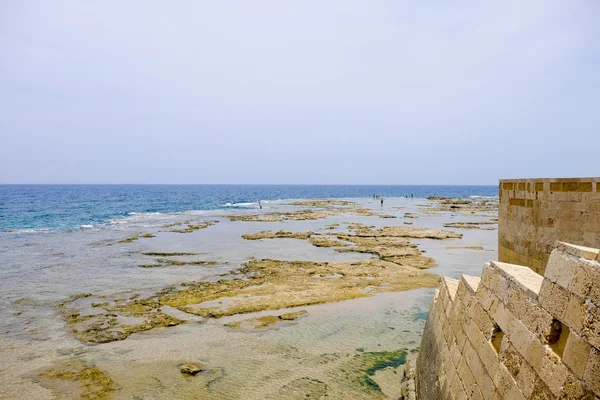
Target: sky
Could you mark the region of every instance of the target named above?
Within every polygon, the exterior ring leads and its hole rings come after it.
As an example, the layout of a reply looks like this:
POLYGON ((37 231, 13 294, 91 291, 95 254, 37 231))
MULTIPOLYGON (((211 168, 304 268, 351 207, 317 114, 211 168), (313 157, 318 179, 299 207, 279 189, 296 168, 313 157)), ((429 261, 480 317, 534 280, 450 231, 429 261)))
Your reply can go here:
POLYGON ((600 2, 595 0, 413 1, 392 0, 214 1, 74 1, 0 1, 0 183, 129 183, 400 184, 496 184, 499 178, 600 176, 600 2))

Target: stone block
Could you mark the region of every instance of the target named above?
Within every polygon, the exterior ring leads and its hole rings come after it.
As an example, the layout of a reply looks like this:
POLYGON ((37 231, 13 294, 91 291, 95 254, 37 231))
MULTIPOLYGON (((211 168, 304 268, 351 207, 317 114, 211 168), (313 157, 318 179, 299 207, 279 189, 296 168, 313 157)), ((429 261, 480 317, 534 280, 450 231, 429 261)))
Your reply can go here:
POLYGON ((525 359, 534 370, 537 373, 539 373, 541 367, 542 361, 545 357, 546 347, 543 343, 536 338, 534 338, 527 346, 525 352, 523 355, 525 359))
POLYGON ((540 305, 554 317, 559 320, 563 319, 569 299, 569 293, 564 289, 547 279, 544 279, 538 298, 540 305))
POLYGON ((525 398, 519 389, 514 379, 503 365, 500 366, 494 379, 494 383, 498 391, 504 398, 509 399, 520 400, 525 398))
POLYGON ((586 365, 590 354, 591 346, 574 332, 570 332, 567 340, 562 359, 565 365, 568 366, 579 379, 583 379, 586 365))
POLYGON ((509 345, 507 349, 503 351, 500 355, 500 360, 515 379, 519 374, 521 366, 523 360, 521 356, 512 345, 509 345))
POLYGON ((495 311, 492 315, 493 320, 495 321, 504 332, 507 332, 508 326, 509 321, 510 323, 510 316, 507 317, 507 314, 510 314, 510 311, 506 309, 504 303, 501 302, 500 301, 495 311))
POLYGON ((481 305, 477 302, 474 306, 472 316, 473 320, 483 334, 486 339, 490 341, 492 334, 495 324, 492 319, 481 305))
POLYGON ((494 295, 492 293, 488 288, 482 285, 481 285, 476 294, 476 298, 480 303, 485 310, 489 311, 492 304, 497 297, 494 295))
POLYGON ((591 274, 591 278, 594 283, 591 287, 588 294, 588 299, 592 301, 595 305, 600 307, 600 262, 592 262, 588 263, 591 265, 595 264, 595 267, 592 267, 590 272, 591 274))
POLYGON ((589 302, 585 304, 586 312, 583 323, 582 335, 590 344, 600 350, 600 308, 589 302))
POLYGON ((491 344, 488 342, 484 342, 477 348, 477 352, 482 363, 490 376, 494 376, 497 370, 499 363, 498 355, 491 344))
POLYGON ((576 377, 569 373, 565 381, 565 383, 560 394, 559 399, 564 400, 592 400, 597 399, 587 387, 579 380, 576 377))
POLYGON ((471 398, 472 394, 474 390, 474 386, 476 385, 474 378, 471 371, 470 370, 467 366, 462 377, 462 382, 467 398, 471 398))
POLYGON ((475 375, 475 379, 481 392, 484 399, 488 399, 492 398, 495 388, 494 384, 492 379, 485 368, 479 368, 475 375))
POLYGON ((557 399, 550 390, 544 383, 541 379, 537 378, 535 382, 531 397, 532 400, 552 400, 557 399))
POLYGON ((529 312, 524 315, 522 319, 522 323, 533 333, 539 337, 544 338, 549 335, 553 318, 547 311, 540 307, 539 308, 537 304, 531 303, 530 304, 529 312))
POLYGON ((461 394, 465 395, 464 394, 464 390, 460 379, 458 371, 457 374, 455 374, 453 379, 450 385, 450 389, 455 398, 458 399, 461 394))
POLYGON ((584 320, 586 312, 586 307, 583 300, 574 294, 570 294, 569 299, 566 310, 564 316, 563 323, 568 326, 571 331, 580 334, 582 333, 583 329, 584 320))
POLYGON ((483 269, 481 279, 481 284, 489 289, 493 289, 497 284, 500 277, 495 269, 491 267, 490 263, 486 263, 483 269))
POLYGON ((584 375, 584 381, 593 392, 596 396, 600 396, 600 350, 592 348, 586 367, 584 375))
MULTIPOLYGON (((499 273, 505 278, 510 281, 510 284, 513 284, 524 291, 528 297, 537 298, 543 279, 544 278, 529 268, 522 265, 516 265, 491 261, 490 264, 498 269, 499 273)), ((505 298, 498 296, 501 300, 505 301, 505 298)))
POLYGON ((552 282, 557 284, 565 289, 568 289, 571 279, 573 270, 577 261, 557 249, 555 249, 551 254, 546 267, 544 276, 552 282))
POLYGON ((534 334, 530 331, 527 328, 522 322, 518 320, 514 320, 510 328, 509 338, 514 347, 523 355, 526 351, 531 341, 535 339, 534 334))
POLYGON ((457 343, 453 343, 453 344, 450 349, 451 355, 451 362, 455 368, 457 366, 460 360, 463 356, 462 352, 457 343))
POLYGON ((594 279, 598 279, 599 276, 596 262, 591 261, 580 258, 578 263, 575 266, 569 287, 569 291, 576 294, 580 297, 585 299, 587 298, 594 283, 594 279))
POLYGON ((541 363, 538 373, 539 378, 543 381, 553 394, 554 396, 558 396, 566 379, 568 370, 557 355, 551 350, 547 349, 541 363))
MULTIPOLYGON (((577 258, 583 258, 589 260, 595 260, 600 253, 600 249, 591 248, 574 244, 562 242, 557 242, 557 249, 564 252, 577 258)), ((598 209, 596 212, 600 212, 600 203, 598 203, 598 209)), ((591 212, 593 215, 595 212, 591 212)))
POLYGON ((483 368, 478 354, 473 347, 470 347, 471 351, 468 352, 464 357, 470 369, 472 374, 474 375, 478 372, 479 368, 483 368))
POLYGON ((523 360, 519 369, 519 372, 515 379, 518 387, 526 398, 530 398, 533 391, 535 380, 537 379, 537 375, 531 366, 524 360, 523 360))

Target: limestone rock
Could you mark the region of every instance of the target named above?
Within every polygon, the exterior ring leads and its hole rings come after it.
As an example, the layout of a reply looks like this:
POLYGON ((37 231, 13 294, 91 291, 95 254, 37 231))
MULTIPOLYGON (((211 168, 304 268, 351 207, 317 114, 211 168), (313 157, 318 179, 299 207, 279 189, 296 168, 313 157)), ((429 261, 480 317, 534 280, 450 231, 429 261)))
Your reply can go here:
POLYGON ((180 371, 183 374, 193 376, 197 374, 202 371, 202 369, 200 365, 196 363, 186 363, 179 365, 180 371))

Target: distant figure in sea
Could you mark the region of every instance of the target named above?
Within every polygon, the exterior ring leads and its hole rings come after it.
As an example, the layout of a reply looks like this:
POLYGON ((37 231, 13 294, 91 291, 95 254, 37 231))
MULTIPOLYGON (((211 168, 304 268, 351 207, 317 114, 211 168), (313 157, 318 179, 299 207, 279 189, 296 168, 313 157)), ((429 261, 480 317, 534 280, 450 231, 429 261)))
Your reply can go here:
POLYGON ((381 207, 383 207, 384 201, 384 200, 382 197, 380 203, 381 201, 381 207))
POLYGON ((414 197, 412 193, 411 195, 411 199, 415 198, 414 197))
POLYGON ((260 209, 262 209, 262 204, 260 200, 259 199, 258 204, 260 209))

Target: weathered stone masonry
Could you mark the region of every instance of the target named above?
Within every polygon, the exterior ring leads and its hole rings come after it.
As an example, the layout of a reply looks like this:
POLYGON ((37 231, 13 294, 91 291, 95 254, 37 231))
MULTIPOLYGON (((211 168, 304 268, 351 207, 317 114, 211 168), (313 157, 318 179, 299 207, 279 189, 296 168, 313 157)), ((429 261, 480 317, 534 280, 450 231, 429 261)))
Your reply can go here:
POLYGON ((498 257, 499 261, 528 266, 542 275, 556 240, 596 248, 600 247, 600 178, 571 178, 569 179, 527 179, 501 180, 499 187, 500 205, 499 203, 498 257))
POLYGON ((425 328, 416 367, 416 398, 429 400, 444 399, 600 399, 600 250, 558 242, 551 254, 543 277, 527 267, 499 262, 491 262, 485 266, 481 278, 462 276, 460 280, 444 278, 440 289, 436 294, 425 328))

